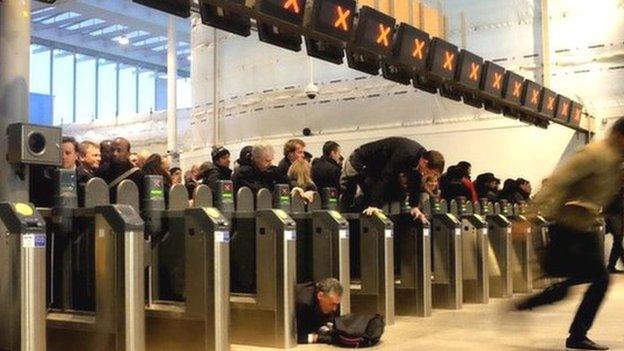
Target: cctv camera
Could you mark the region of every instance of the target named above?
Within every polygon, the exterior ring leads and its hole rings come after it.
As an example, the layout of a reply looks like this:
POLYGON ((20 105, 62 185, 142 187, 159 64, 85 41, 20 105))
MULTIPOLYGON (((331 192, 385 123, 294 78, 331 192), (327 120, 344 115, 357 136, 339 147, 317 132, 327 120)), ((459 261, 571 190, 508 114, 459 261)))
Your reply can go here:
POLYGON ((305 89, 305 93, 309 99, 314 99, 318 96, 319 92, 319 88, 316 84, 312 83, 309 83, 305 89))

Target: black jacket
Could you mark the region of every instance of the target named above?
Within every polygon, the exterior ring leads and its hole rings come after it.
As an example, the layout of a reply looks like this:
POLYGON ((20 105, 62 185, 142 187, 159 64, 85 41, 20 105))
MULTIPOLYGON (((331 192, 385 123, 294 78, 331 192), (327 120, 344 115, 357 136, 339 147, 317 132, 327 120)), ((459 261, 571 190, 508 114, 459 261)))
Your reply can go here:
POLYGON ((390 192, 394 192, 397 187, 399 173, 405 173, 408 177, 409 187, 408 192, 414 195, 410 197, 410 206, 417 206, 418 202, 418 195, 421 189, 422 177, 417 170, 419 160, 425 154, 426 149, 418 143, 410 139, 399 137, 392 137, 365 144, 354 151, 350 158, 350 162, 359 173, 365 176, 374 179, 376 184, 372 187, 369 199, 371 206, 380 207, 384 204, 384 195, 390 192))
MULTIPOLYGON (((100 170, 96 173, 98 177, 102 178, 107 184, 109 184, 124 173, 135 167, 127 160, 121 162, 111 162, 105 170, 101 172, 100 170)), ((139 201, 143 200, 144 192, 144 175, 143 171, 139 169, 131 174, 125 178, 134 182, 137 186, 139 191, 140 197, 139 201)), ((116 191, 118 183, 117 185, 110 189, 110 197, 111 203, 116 203, 116 191)))
POLYGON ((297 338, 299 343, 307 344, 308 334, 318 333, 319 328, 334 320, 335 314, 324 315, 319 309, 318 302, 316 295, 316 289, 315 282, 307 282, 309 283, 298 284, 295 289, 296 299, 297 338))
POLYGON ((329 157, 323 156, 314 160, 312 163, 311 170, 312 178, 318 189, 329 188, 340 189, 341 166, 333 159, 329 157))
POLYGON ((248 165, 243 165, 234 172, 232 176, 232 180, 234 188, 234 193, 237 193, 241 187, 249 187, 255 195, 260 189, 265 188, 269 189, 272 193, 276 184, 286 184, 288 183, 287 179, 283 178, 276 167, 272 166, 264 172, 259 172, 255 167, 248 165))
POLYGON ((472 197, 470 191, 463 183, 460 179, 450 179, 443 185, 445 186, 441 189, 442 193, 442 198, 448 202, 459 197, 465 197, 470 202, 472 197))
POLYGON ((287 174, 289 169, 292 164, 292 162, 286 157, 284 157, 279 163, 277 167, 277 171, 279 174, 283 179, 287 179, 287 174))
POLYGON ((230 168, 213 165, 215 166, 204 173, 199 175, 199 183, 206 185, 212 190, 213 194, 217 192, 218 185, 218 181, 223 180, 232 180, 232 171, 230 168))

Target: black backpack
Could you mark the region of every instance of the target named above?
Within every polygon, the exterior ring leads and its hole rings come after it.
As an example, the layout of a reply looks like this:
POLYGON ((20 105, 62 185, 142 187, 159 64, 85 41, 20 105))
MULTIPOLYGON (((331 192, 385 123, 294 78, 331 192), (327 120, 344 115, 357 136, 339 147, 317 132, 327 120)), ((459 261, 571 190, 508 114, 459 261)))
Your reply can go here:
POLYGON ((341 316, 335 318, 334 323, 333 344, 337 346, 348 348, 361 348, 374 346, 378 343, 384 331, 384 321, 382 316, 378 314, 349 314, 341 316))

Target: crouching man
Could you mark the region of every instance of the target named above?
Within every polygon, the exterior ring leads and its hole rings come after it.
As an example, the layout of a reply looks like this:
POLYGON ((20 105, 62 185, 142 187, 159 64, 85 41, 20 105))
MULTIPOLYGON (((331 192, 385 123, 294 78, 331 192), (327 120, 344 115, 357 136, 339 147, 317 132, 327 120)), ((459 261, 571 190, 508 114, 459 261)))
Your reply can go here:
POLYGON ((296 290, 296 310, 298 343, 302 344, 311 343, 323 343, 330 344, 332 341, 332 329, 334 318, 338 315, 343 289, 339 281, 333 278, 327 278, 317 282, 310 282, 297 285, 296 290))

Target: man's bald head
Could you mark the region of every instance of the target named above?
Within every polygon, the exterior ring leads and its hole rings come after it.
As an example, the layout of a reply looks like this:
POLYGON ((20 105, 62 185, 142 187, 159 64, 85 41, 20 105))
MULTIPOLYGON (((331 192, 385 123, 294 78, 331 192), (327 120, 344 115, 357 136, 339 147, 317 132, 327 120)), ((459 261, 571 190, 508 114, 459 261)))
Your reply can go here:
POLYGON ((113 155, 115 160, 119 162, 124 162, 128 160, 131 152, 131 147, 130 143, 127 139, 120 137, 114 139, 112 144, 113 148, 113 155))

